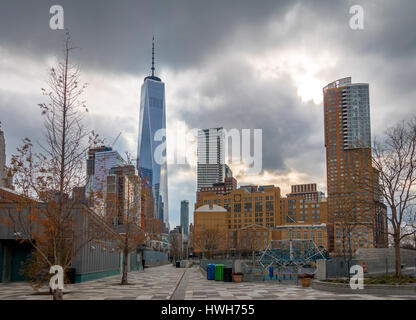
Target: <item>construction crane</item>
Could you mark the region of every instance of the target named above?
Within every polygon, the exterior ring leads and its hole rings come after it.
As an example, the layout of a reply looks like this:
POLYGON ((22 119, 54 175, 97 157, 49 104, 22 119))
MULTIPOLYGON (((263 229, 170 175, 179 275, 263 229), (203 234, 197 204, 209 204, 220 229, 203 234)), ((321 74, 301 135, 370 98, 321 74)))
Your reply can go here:
POLYGON ((112 144, 111 147, 113 147, 116 142, 122 133, 123 132, 120 132, 115 139, 112 144))

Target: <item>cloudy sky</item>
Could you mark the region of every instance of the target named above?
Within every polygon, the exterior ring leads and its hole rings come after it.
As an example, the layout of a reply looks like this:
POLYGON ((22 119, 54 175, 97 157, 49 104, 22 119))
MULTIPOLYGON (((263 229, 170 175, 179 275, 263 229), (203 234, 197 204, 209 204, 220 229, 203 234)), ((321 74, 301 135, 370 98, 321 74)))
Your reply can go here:
MULTIPOLYGON (((120 152, 136 153, 138 129, 139 90, 144 78, 150 71, 151 41, 153 34, 156 39, 156 73, 166 84, 168 151, 170 156, 177 150, 183 151, 184 143, 177 143, 175 133, 180 129, 219 127, 232 128, 259 128, 263 130, 263 171, 258 175, 245 175, 240 166, 232 167, 240 184, 276 184, 286 195, 291 184, 316 182, 322 191, 326 191, 322 87, 337 79, 351 75, 353 82, 368 82, 370 86, 370 100, 372 136, 381 135, 387 126, 415 114, 416 89, 416 39, 415 1, 361 0, 284 1, 272 0, 240 0, 204 1, 200 0, 96 1, 10 1, 2 0, 0 4, 0 119, 5 134, 8 160, 23 136, 42 141, 42 120, 37 104, 45 101, 39 88, 44 87, 48 68, 61 53, 64 31, 49 29, 49 8, 55 4, 63 5, 65 28, 69 29, 78 49, 72 57, 80 65, 83 80, 89 84, 85 96, 90 111, 86 122, 110 144, 122 132, 114 147, 120 152), (351 30, 349 23, 351 6, 359 4, 364 8, 364 30, 351 30)), ((196 165, 169 165, 169 209, 171 228, 179 223, 180 200, 189 199, 192 207, 195 200, 196 178, 196 165)))

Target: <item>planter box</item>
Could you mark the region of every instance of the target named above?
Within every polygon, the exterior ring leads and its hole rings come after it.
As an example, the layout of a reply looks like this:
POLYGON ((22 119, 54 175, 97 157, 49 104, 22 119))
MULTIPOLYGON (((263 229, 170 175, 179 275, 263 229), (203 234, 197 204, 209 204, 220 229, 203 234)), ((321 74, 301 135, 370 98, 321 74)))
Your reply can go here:
POLYGON ((301 281, 302 287, 309 287, 311 283, 311 278, 301 278, 301 281))
POLYGON ((234 282, 238 283, 242 281, 243 275, 232 275, 233 281, 234 282))

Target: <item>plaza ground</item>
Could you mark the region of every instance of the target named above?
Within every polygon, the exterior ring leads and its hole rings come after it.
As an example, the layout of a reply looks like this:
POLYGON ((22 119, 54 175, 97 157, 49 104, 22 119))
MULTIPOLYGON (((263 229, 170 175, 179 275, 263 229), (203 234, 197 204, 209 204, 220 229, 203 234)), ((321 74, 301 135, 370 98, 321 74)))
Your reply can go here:
MULTIPOLYGON (((76 284, 66 285, 64 299, 69 300, 165 300, 169 299, 178 300, 257 300, 323 300, 346 299, 351 300, 386 299, 390 300, 401 299, 416 299, 416 296, 378 296, 362 294, 340 294, 316 290, 309 288, 303 288, 299 285, 291 284, 280 284, 274 281, 256 282, 246 282, 236 283, 230 282, 208 281, 197 265, 188 269, 175 268, 171 265, 165 265, 159 267, 147 268, 143 271, 134 271, 129 273, 129 280, 131 284, 123 286, 119 285, 121 275, 112 276, 96 280, 76 284)), ((32 288, 26 283, 0 283, 0 300, 51 300, 51 295, 35 294, 32 288)), ((44 293, 49 289, 44 288, 40 291, 44 293)))

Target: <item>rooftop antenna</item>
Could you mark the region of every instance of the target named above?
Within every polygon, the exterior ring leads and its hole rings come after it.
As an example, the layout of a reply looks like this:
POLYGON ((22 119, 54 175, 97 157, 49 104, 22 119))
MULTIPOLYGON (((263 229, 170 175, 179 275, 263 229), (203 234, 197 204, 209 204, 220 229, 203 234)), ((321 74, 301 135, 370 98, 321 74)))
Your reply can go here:
POLYGON ((151 66, 152 73, 152 77, 154 76, 154 72, 155 68, 154 67, 154 37, 153 35, 152 44, 152 68, 151 66))

